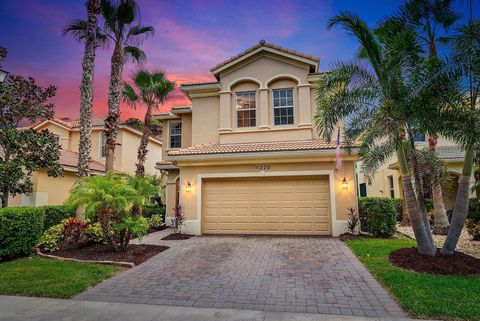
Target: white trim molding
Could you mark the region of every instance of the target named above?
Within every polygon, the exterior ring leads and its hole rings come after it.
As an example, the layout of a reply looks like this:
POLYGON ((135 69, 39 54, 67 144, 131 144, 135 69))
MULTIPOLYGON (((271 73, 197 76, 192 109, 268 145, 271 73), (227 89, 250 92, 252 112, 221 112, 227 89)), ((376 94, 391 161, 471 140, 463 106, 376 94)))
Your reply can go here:
POLYGON ((196 219, 192 220, 186 220, 186 226, 185 231, 191 234, 201 235, 202 205, 202 191, 203 179, 214 178, 230 178, 253 177, 277 177, 300 176, 329 176, 330 200, 331 222, 332 222, 331 231, 333 236, 337 236, 344 232, 346 222, 337 220, 336 211, 335 175, 334 170, 306 170, 304 171, 293 171, 271 172, 245 172, 223 173, 201 173, 197 175, 197 206, 196 219))

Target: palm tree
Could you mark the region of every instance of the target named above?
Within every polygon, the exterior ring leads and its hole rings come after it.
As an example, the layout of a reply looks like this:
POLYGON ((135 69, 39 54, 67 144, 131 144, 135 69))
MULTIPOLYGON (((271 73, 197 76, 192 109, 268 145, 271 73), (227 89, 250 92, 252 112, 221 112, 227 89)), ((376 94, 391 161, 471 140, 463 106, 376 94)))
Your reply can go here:
MULTIPOLYGON (((459 15, 452 9, 452 0, 410 0, 403 5, 400 9, 400 15, 393 18, 404 20, 410 27, 415 29, 420 40, 427 46, 429 59, 438 59, 437 50, 437 43, 441 38, 440 31, 447 30, 459 19, 459 15)), ((449 222, 446 213, 441 186, 437 182, 431 181, 434 210, 434 223, 433 230, 434 234, 440 234, 445 235, 448 230, 449 222)), ((429 149, 432 153, 436 152, 438 136, 435 126, 438 122, 432 122, 428 131, 429 135, 428 142, 429 149)))
POLYGON ((367 66, 363 61, 345 62, 338 62, 331 71, 325 73, 320 81, 316 99, 317 109, 315 116, 315 124, 320 135, 329 140, 339 121, 344 120, 346 124, 345 135, 348 142, 361 135, 361 143, 359 155, 368 176, 393 154, 397 155, 403 185, 406 204, 417 242, 419 254, 434 256, 436 252, 426 214, 421 210, 413 189, 407 157, 412 149, 408 137, 413 134, 411 115, 420 103, 425 102, 426 91, 433 87, 427 85, 419 88, 418 83, 429 81, 422 69, 424 65, 420 55, 421 47, 416 40, 416 33, 411 28, 404 28, 398 32, 386 33, 378 39, 365 22, 353 13, 343 12, 329 21, 329 28, 340 25, 356 38, 360 43, 362 57, 366 58, 367 66))
POLYGON ((471 14, 467 24, 457 29, 457 34, 453 36, 453 53, 452 64, 455 68, 454 72, 461 76, 460 84, 465 86, 462 91, 461 100, 456 103, 454 107, 446 111, 451 120, 445 124, 444 132, 446 136, 452 138, 463 146, 465 150, 465 158, 461 177, 459 181, 459 185, 451 222, 446 239, 441 250, 442 254, 447 255, 453 254, 464 226, 468 210, 470 183, 473 168, 474 154, 480 150, 480 112, 479 108, 480 102, 480 18, 474 20, 471 14))
POLYGON ((114 155, 120 117, 120 102, 122 95, 122 81, 123 69, 127 58, 131 58, 135 61, 140 62, 145 60, 145 54, 138 46, 146 36, 153 35, 155 29, 151 26, 144 26, 138 23, 139 15, 139 9, 135 0, 101 0, 101 13, 104 20, 104 25, 101 32, 114 44, 114 50, 111 59, 111 70, 108 100, 108 115, 105 121, 106 147, 105 145, 106 160, 105 171, 113 171, 114 155))
MULTIPOLYGON (((87 14, 88 18, 86 22, 86 26, 78 29, 78 21, 72 23, 64 28, 63 34, 73 33, 76 40, 85 42, 84 54, 82 64, 82 80, 80 90, 80 130, 79 153, 79 158, 77 166, 79 177, 90 177, 91 147, 92 113, 92 108, 94 85, 94 68, 96 52, 98 28, 97 21, 97 16, 100 11, 100 0, 87 0, 87 14)), ((84 220, 84 206, 82 205, 77 209, 76 218, 80 220, 84 220)))
POLYGON ((108 245, 115 249, 119 249, 119 242, 115 228, 115 223, 118 223, 131 209, 134 204, 142 203, 143 197, 135 188, 128 184, 126 178, 108 171, 104 176, 100 175, 81 178, 76 183, 66 203, 77 207, 81 204, 86 204, 86 210, 87 216, 95 217, 101 225, 103 235, 108 245))
POLYGON ((144 128, 137 154, 138 160, 136 167, 136 176, 142 176, 145 174, 145 169, 144 165, 146 158, 148 141, 152 131, 152 111, 153 109, 157 110, 165 101, 168 95, 174 89, 175 84, 167 79, 166 78, 164 73, 160 71, 155 71, 151 72, 146 69, 140 69, 131 76, 137 90, 128 84, 125 84, 123 95, 123 100, 135 108, 139 102, 143 103, 147 108, 144 120, 144 128))

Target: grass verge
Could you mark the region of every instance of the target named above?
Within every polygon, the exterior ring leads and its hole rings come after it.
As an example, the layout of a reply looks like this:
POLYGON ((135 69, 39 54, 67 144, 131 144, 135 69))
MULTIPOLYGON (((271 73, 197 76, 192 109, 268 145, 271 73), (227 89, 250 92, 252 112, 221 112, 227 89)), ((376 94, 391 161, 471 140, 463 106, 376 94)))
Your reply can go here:
POLYGON ((458 318, 472 320, 480 320, 480 299, 479 295, 480 283, 480 277, 441 276, 415 273, 392 266, 388 260, 388 256, 393 250, 415 246, 415 242, 411 240, 402 238, 398 239, 365 239, 348 240, 347 244, 369 270, 398 300, 411 315, 418 318, 440 318, 447 319, 458 318))
POLYGON ((114 266, 61 261, 34 256, 31 258, 24 258, 6 262, 0 264, 0 294, 9 295, 15 295, 34 296, 58 298, 69 298, 84 291, 88 288, 115 274, 121 268, 114 266))

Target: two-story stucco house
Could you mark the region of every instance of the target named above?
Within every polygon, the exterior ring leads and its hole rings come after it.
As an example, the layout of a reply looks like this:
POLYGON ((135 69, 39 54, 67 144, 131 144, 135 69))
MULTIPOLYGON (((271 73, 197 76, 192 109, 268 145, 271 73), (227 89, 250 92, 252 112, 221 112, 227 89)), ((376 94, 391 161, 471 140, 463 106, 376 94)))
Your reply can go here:
MULTIPOLYGON (((64 170, 63 177, 49 177, 44 169, 34 173, 32 180, 34 184, 32 194, 23 194, 9 199, 9 206, 34 206, 63 204, 68 197, 71 188, 77 179, 78 149, 80 133, 78 120, 69 120, 51 119, 32 126, 34 130, 40 131, 46 129, 55 135, 61 148, 59 161, 64 170)), ((121 122, 119 128, 117 141, 119 145, 115 149, 114 171, 118 172, 134 174, 137 160, 137 152, 142 132, 121 122)), ((91 156, 92 160, 90 167, 93 175, 103 175, 105 166, 105 152, 104 119, 93 119, 91 139, 92 143, 91 156)), ((162 154, 162 144, 159 139, 152 137, 149 142, 147 158, 145 166, 147 173, 154 174, 159 171, 154 166, 162 154)))
POLYGON ((315 87, 319 77, 318 69, 319 59, 305 54, 260 41, 257 45, 211 68, 211 72, 217 80, 212 82, 183 84, 180 89, 192 102, 191 106, 174 107, 170 112, 155 116, 163 123, 164 159, 158 163, 157 169, 168 171, 167 191, 167 211, 171 217, 174 205, 183 204, 186 218, 184 232, 196 234, 266 234, 305 235, 338 235, 344 232, 348 207, 356 207, 356 194, 354 168, 355 154, 346 155, 342 152, 342 167, 336 171, 336 142, 325 142, 317 134, 313 125, 315 87))

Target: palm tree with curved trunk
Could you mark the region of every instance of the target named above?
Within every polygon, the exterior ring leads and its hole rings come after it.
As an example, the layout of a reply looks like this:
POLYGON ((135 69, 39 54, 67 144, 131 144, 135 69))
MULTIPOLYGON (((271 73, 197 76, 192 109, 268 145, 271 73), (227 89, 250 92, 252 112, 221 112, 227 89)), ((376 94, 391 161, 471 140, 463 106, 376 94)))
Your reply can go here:
POLYGON ((146 36, 152 36, 155 29, 151 26, 144 26, 139 23, 139 9, 135 0, 101 0, 101 12, 104 22, 102 32, 113 45, 114 49, 111 59, 111 71, 108 98, 108 115, 105 120, 106 147, 105 145, 106 160, 105 171, 112 171, 114 163, 114 155, 118 131, 118 126, 120 118, 120 102, 122 97, 123 69, 127 59, 130 58, 135 61, 140 62, 145 61, 145 54, 138 46, 146 36))
MULTIPOLYGON (((399 14, 389 19, 398 19, 405 22, 409 26, 417 31, 417 35, 423 44, 427 47, 429 59, 438 59, 437 50, 437 43, 442 40, 441 31, 447 31, 460 17, 452 8, 453 0, 410 0, 400 7, 399 14)), ((441 186, 437 181, 431 181, 432 193, 434 208, 434 217, 433 234, 447 234, 449 223, 446 213, 441 186)), ((428 143, 429 149, 432 153, 436 152, 438 137, 436 125, 438 122, 432 121, 427 129, 429 134, 428 143)), ((423 195, 423 190, 418 193, 423 195)))
POLYGON ((426 213, 420 209, 418 200, 414 192, 408 158, 413 153, 410 139, 414 134, 414 129, 418 121, 415 116, 418 109, 430 108, 444 96, 437 92, 441 83, 432 77, 426 61, 421 56, 421 45, 417 40, 415 31, 409 27, 383 33, 379 38, 356 14, 344 12, 330 20, 329 27, 341 26, 356 38, 361 46, 361 60, 336 63, 330 71, 325 73, 320 80, 316 99, 317 109, 315 115, 315 125, 320 135, 329 140, 339 121, 345 121, 345 139, 350 142, 360 136, 359 158, 363 163, 363 169, 368 179, 372 177, 378 167, 396 153, 398 159, 406 204, 417 243, 419 254, 434 256, 436 251, 426 213))
POLYGON ((167 79, 164 73, 160 71, 150 71, 146 69, 140 69, 133 73, 131 78, 136 88, 136 90, 128 84, 124 84, 123 99, 126 102, 134 108, 140 103, 144 104, 147 107, 144 119, 144 128, 137 154, 138 161, 136 165, 136 176, 143 176, 145 173, 145 169, 144 165, 148 151, 147 148, 148 143, 152 130, 152 111, 157 110, 164 104, 169 94, 175 88, 175 84, 167 79))

